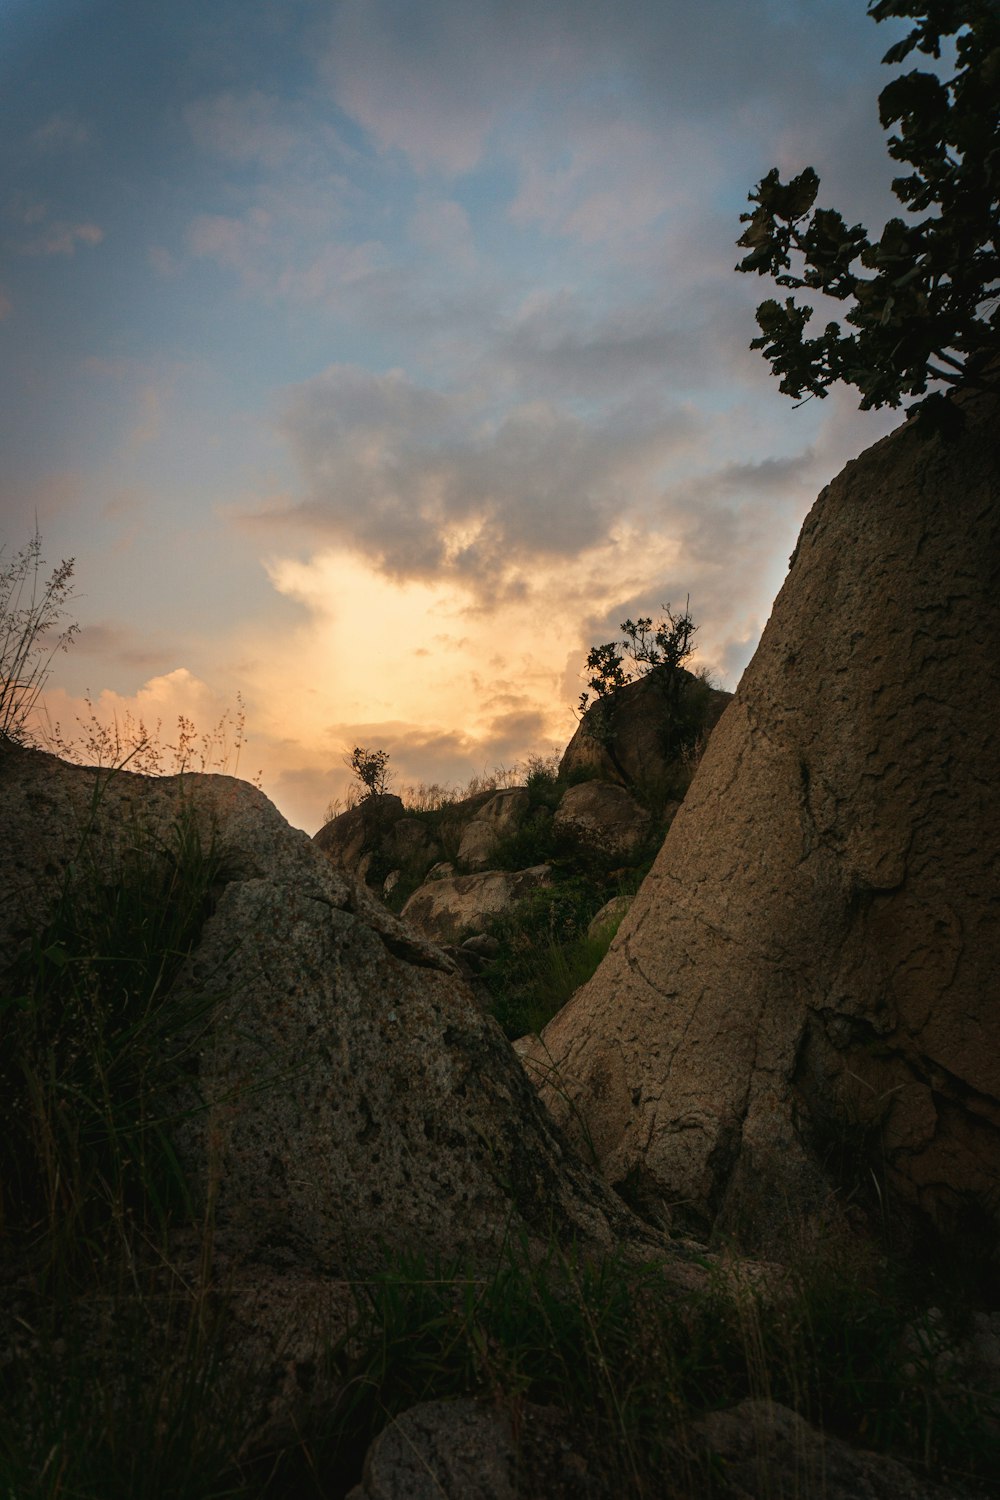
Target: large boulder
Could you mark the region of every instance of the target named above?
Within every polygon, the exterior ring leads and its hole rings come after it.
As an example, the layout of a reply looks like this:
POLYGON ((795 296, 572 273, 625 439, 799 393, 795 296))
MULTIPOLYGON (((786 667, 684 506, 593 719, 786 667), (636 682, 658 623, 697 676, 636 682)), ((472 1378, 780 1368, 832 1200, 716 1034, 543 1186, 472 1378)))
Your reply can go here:
POLYGON ((559 780, 588 776, 641 788, 655 795, 671 787, 678 777, 679 761, 685 751, 697 753, 699 741, 708 737, 732 696, 684 669, 679 669, 679 689, 675 700, 671 696, 670 681, 664 669, 656 668, 616 692, 612 697, 597 701, 588 709, 568 745, 559 766, 559 780))
POLYGON ((635 859, 651 832, 652 817, 623 786, 601 781, 587 781, 567 788, 556 810, 553 821, 553 830, 576 845, 595 850, 613 860, 627 861, 635 859))
POLYGON ((453 944, 470 934, 485 932, 492 921, 510 911, 517 902, 551 882, 551 868, 547 865, 540 865, 514 872, 493 870, 462 876, 432 876, 410 896, 402 909, 401 917, 410 927, 427 939, 438 944, 453 944))
POLYGON ((463 830, 457 853, 458 862, 470 871, 488 870, 494 862, 493 855, 499 840, 519 827, 528 812, 530 804, 529 794, 525 788, 517 787, 503 790, 497 793, 478 810, 463 830))
POLYGON ((781 1252, 792 1219, 817 1217, 873 1183, 897 1226, 933 1227, 954 1245, 993 1255, 1000 1212, 1000 808, 995 785, 1000 743, 1000 409, 995 395, 964 400, 965 428, 951 439, 908 422, 853 463, 821 494, 808 517, 759 648, 711 742, 651 872, 600 969, 547 1028, 527 1060, 559 1072, 545 1096, 557 1118, 587 1134, 613 1183, 675 1207, 675 1222, 724 1230, 767 1252, 781 1252))
POLYGON ((211 1003, 209 1030, 199 1045, 197 1071, 177 1134, 177 1147, 205 1201, 215 1202, 218 1239, 246 1257, 291 1257, 301 1265, 362 1271, 396 1248, 454 1255, 501 1242, 512 1231, 610 1244, 616 1233, 635 1234, 636 1225, 599 1180, 566 1150, 495 1022, 482 1015, 448 958, 410 932, 332 864, 305 834, 291 828, 261 792, 230 777, 207 775, 155 778, 75 767, 40 752, 13 750, 0 758, 0 978, 22 941, 43 923, 71 866, 112 884, 121 878, 122 860, 141 843, 170 848, 178 820, 222 856, 219 890, 195 947, 163 1003, 190 1015, 186 997, 203 994, 211 1003))
POLYGON ((362 1482, 350 1491, 345 1500, 609 1500, 610 1490, 588 1470, 579 1435, 560 1411, 519 1400, 514 1412, 467 1398, 425 1401, 399 1415, 384 1428, 366 1454, 362 1482))
POLYGON ((380 841, 391 835, 394 825, 404 817, 404 805, 396 794, 385 793, 378 796, 365 798, 327 822, 314 836, 315 843, 334 864, 352 874, 357 874, 364 858, 380 841))
POLYGON ((768 1399, 748 1398, 731 1408, 713 1411, 696 1423, 688 1436, 689 1455, 704 1446, 704 1465, 715 1481, 710 1492, 721 1500, 745 1500, 762 1495, 771 1500, 797 1500, 804 1495, 821 1495, 826 1500, 957 1500, 961 1492, 934 1482, 893 1458, 880 1453, 852 1448, 834 1434, 821 1432, 789 1408, 768 1399))

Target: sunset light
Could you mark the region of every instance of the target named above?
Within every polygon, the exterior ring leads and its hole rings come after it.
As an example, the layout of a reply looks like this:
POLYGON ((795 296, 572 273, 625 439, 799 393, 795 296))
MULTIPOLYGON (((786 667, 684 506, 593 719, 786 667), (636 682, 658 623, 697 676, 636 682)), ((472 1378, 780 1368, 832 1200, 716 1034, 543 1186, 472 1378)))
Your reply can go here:
POLYGON ((409 6, 385 0, 231 0, 151 6, 112 0, 32 0, 5 8, 0 258, 1 542, 14 551, 39 527, 48 564, 74 556, 80 638, 54 665, 46 706, 66 734, 88 710, 170 724, 182 713, 207 729, 242 696, 249 739, 240 762, 293 823, 313 832, 350 779, 343 757, 355 743, 385 747, 399 781, 460 783, 484 769, 563 749, 573 731, 586 651, 627 617, 687 599, 699 628, 695 661, 732 689, 754 650, 806 509, 843 462, 897 422, 895 413, 858 414, 850 392, 794 410, 750 345, 760 286, 732 273, 746 196, 767 169, 815 165, 827 196, 867 222, 886 217, 889 175, 874 103, 890 29, 865 24, 861 0, 787 0, 771 5, 543 0, 535 6, 452 0, 409 6))

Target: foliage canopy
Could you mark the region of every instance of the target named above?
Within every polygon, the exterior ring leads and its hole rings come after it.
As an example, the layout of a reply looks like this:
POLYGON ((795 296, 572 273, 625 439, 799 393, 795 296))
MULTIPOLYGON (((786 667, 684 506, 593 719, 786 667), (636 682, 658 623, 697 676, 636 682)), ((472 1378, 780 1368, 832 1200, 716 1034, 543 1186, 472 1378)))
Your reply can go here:
POLYGON ((639 621, 625 620, 619 627, 625 639, 591 647, 585 665, 591 675, 588 679, 588 690, 581 693, 578 708, 579 717, 583 718, 590 704, 590 692, 594 693, 598 701, 612 696, 637 677, 657 668, 664 669, 669 682, 674 683, 679 669, 693 650, 693 636, 697 629, 690 614, 689 600, 683 612, 674 613, 669 604, 662 606, 665 617, 654 626, 652 617, 640 617, 639 621), (632 662, 634 668, 626 666, 626 658, 632 662))
POLYGON ((762 333, 749 346, 761 350, 780 379, 780 391, 795 398, 822 397, 839 380, 859 388, 861 409, 898 406, 904 396, 924 397, 929 381, 994 388, 1000 383, 996 362, 1000 330, 1000 5, 997 0, 870 0, 867 13, 877 22, 896 17, 915 21, 913 29, 885 53, 883 63, 898 64, 916 50, 938 61, 954 54, 954 68, 931 72, 915 69, 892 80, 878 97, 882 128, 895 130, 888 141, 889 156, 911 169, 891 183, 909 218, 892 217, 875 241, 861 223, 849 227, 839 211, 815 207, 820 179, 810 166, 784 184, 775 167, 748 197, 755 209, 740 218, 748 226, 737 243, 748 252, 736 269, 771 276, 783 288, 817 294, 849 305, 844 326, 832 319, 817 337, 805 336, 815 308, 792 298, 762 301, 755 314, 762 333))
POLYGON ((357 781, 363 788, 363 799, 379 799, 384 796, 388 788, 392 773, 388 770, 389 753, 381 749, 370 749, 356 745, 346 761, 357 781))

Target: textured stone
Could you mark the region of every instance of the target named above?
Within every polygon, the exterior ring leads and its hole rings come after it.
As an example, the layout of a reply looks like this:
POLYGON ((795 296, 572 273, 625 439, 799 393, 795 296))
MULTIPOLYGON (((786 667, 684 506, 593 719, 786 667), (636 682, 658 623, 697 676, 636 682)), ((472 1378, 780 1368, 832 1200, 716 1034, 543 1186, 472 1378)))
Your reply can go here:
MULTIPOLYGON (((582 772, 596 775, 599 779, 652 788, 660 787, 676 767, 676 750, 664 736, 665 712, 664 673, 653 671, 626 686, 615 695, 613 706, 613 749, 605 744, 602 736, 594 732, 595 714, 608 712, 607 703, 591 705, 567 747, 559 766, 559 780, 571 779, 582 772)), ((697 704, 702 717, 702 733, 709 735, 733 695, 719 689, 709 688, 692 674, 681 668, 683 682, 681 707, 691 709, 697 704)))
POLYGON ((518 1228, 609 1245, 617 1229, 627 1237, 641 1230, 600 1182, 565 1150, 495 1022, 482 1015, 450 959, 402 925, 333 865, 304 833, 291 829, 261 792, 230 777, 196 775, 158 779, 74 767, 37 752, 17 751, 0 759, 0 906, 7 952, 40 921, 85 830, 99 868, 109 871, 138 828, 166 835, 183 808, 222 853, 224 888, 165 1004, 191 993, 211 999, 211 1023, 198 1055, 200 1103, 177 1127, 178 1150, 206 1194, 215 1198, 217 1239, 248 1257, 291 1257, 299 1265, 356 1270, 370 1266, 396 1248, 448 1254, 493 1245, 518 1228))
POLYGON ((458 850, 458 861, 471 871, 481 871, 490 869, 494 849, 499 839, 519 826, 528 812, 530 804, 528 793, 524 788, 512 788, 497 793, 480 808, 464 828, 458 850))
POLYGON ((491 871, 463 876, 439 877, 432 871, 427 880, 407 901, 401 913, 402 919, 430 941, 446 944, 458 943, 465 935, 483 931, 489 919, 500 915, 530 892, 549 884, 550 866, 540 865, 519 872, 491 871))
POLYGON ((325 824, 314 836, 314 842, 333 863, 353 874, 357 874, 362 860, 376 842, 389 834, 393 827, 404 815, 403 803, 397 795, 387 793, 377 798, 366 798, 325 824))
POLYGON ((764 1253, 781 1253, 789 1218, 819 1213, 838 1185, 831 1147, 848 1141, 849 1168, 868 1181, 870 1164, 889 1199, 969 1250, 993 1252, 1000 1208, 1000 808, 995 785, 1000 739, 1000 408, 994 396, 966 400, 966 430, 951 443, 907 423, 848 466, 813 506, 755 657, 719 725, 649 876, 596 975, 553 1020, 526 1060, 558 1068, 559 1084, 545 1098, 568 1127, 582 1120, 612 1182, 639 1172, 700 1231, 713 1222, 764 1253))
POLYGON ((589 937, 594 937, 616 922, 621 923, 630 908, 633 898, 631 894, 622 893, 608 900, 595 915, 588 924, 587 933, 589 937))
POLYGON ((554 815, 553 828, 557 834, 568 835, 585 847, 598 850, 612 859, 626 861, 634 858, 650 833, 651 817, 623 787, 602 781, 587 781, 567 788, 554 815))
POLYGON ((562 1414, 552 1409, 521 1402, 517 1412, 517 1433, 508 1413, 469 1399, 424 1402, 397 1416, 376 1439, 366 1457, 362 1482, 349 1492, 347 1500, 612 1500, 608 1490, 590 1473, 562 1414))
POLYGON ((820 1495, 826 1500, 955 1500, 954 1492, 913 1474, 905 1465, 887 1456, 853 1448, 832 1435, 820 1433, 789 1408, 768 1400, 748 1399, 731 1409, 713 1412, 696 1424, 695 1433, 704 1438, 715 1459, 712 1472, 719 1478, 711 1491, 726 1500, 800 1500, 801 1496, 820 1495))
POLYGON ((419 818, 404 816, 394 823, 383 837, 381 848, 384 862, 411 870, 419 869, 421 873, 441 858, 441 850, 426 824, 419 818))

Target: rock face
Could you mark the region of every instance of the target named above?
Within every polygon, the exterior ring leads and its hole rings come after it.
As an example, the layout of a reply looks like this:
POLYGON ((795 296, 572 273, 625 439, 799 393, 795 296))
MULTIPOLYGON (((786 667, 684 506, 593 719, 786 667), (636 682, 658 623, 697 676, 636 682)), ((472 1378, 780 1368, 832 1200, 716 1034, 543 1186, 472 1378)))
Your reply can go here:
POLYGON ((364 854, 377 840, 391 836, 394 826, 405 816, 402 800, 394 794, 386 793, 377 798, 366 798, 325 824, 314 837, 315 843, 333 863, 352 874, 356 874, 364 854))
POLYGON ((555 831, 566 833, 583 844, 601 850, 612 858, 626 860, 635 857, 651 830, 652 818, 623 787, 601 781, 588 781, 568 788, 555 813, 553 824, 555 831))
POLYGON ((559 1411, 523 1402, 518 1405, 516 1427, 511 1415, 468 1398, 448 1401, 427 1401, 399 1415, 376 1439, 366 1457, 362 1483, 350 1491, 346 1500, 610 1500, 610 1491, 587 1471, 586 1461, 574 1448, 574 1436, 559 1411))
POLYGON ((638 1228, 602 1184, 566 1151, 496 1024, 482 1015, 447 957, 409 931, 335 867, 306 835, 290 828, 260 792, 230 777, 201 775, 155 779, 127 773, 97 773, 34 751, 13 751, 0 759, 0 973, 18 942, 42 920, 67 866, 85 842, 99 868, 112 883, 121 852, 137 835, 166 838, 182 811, 223 854, 223 883, 194 950, 163 1004, 195 991, 212 998, 211 1025, 199 1053, 197 1088, 205 1107, 188 1114, 177 1130, 177 1147, 205 1194, 217 1194, 218 1238, 249 1256, 292 1256, 299 1265, 359 1269, 400 1246, 453 1253, 494 1243, 516 1227, 609 1244, 615 1225, 627 1235, 638 1228))
POLYGON ((549 883, 551 872, 546 864, 515 872, 489 871, 477 874, 428 879, 409 899, 403 907, 401 918, 424 937, 438 944, 454 944, 467 933, 483 932, 489 919, 500 915, 529 893, 549 883))
POLYGON ((676 1205, 675 1221, 735 1233, 748 1247, 780 1252, 790 1217, 821 1213, 831 1196, 875 1178, 894 1211, 980 1253, 995 1254, 1000 1206, 1000 808, 994 783, 1000 754, 1000 415, 996 397, 966 398, 964 431, 950 442, 907 423, 854 462, 821 494, 806 521, 788 574, 756 654, 710 745, 651 871, 601 968, 546 1029, 534 1055, 558 1066, 561 1092, 544 1090, 557 1118, 583 1120, 609 1177, 676 1205))
MULTIPOLYGON (((583 771, 605 780, 652 788, 658 787, 675 772, 678 750, 677 735, 666 734, 668 705, 665 674, 656 668, 621 689, 608 702, 592 704, 565 751, 559 767, 560 779, 570 779, 583 771), (606 736, 595 729, 599 715, 611 710, 612 746, 603 743, 606 736)), ((677 712, 686 727, 697 735, 709 735, 733 695, 712 687, 682 668, 677 712)))
POLYGON ((882 1454, 853 1449, 836 1437, 820 1433, 790 1409, 772 1401, 748 1398, 734 1408, 712 1412, 694 1427, 693 1439, 703 1439, 716 1460, 711 1473, 720 1475, 719 1485, 712 1490, 723 1500, 744 1500, 763 1495, 772 1500, 795 1500, 804 1495, 821 1494, 825 1500, 956 1500, 953 1491, 913 1474, 904 1464, 882 1454))
POLYGON ((497 842, 504 834, 517 828, 523 820, 529 809, 529 797, 525 788, 511 788, 499 792, 481 807, 463 831, 458 850, 458 861, 471 871, 486 870, 490 868, 497 842))

